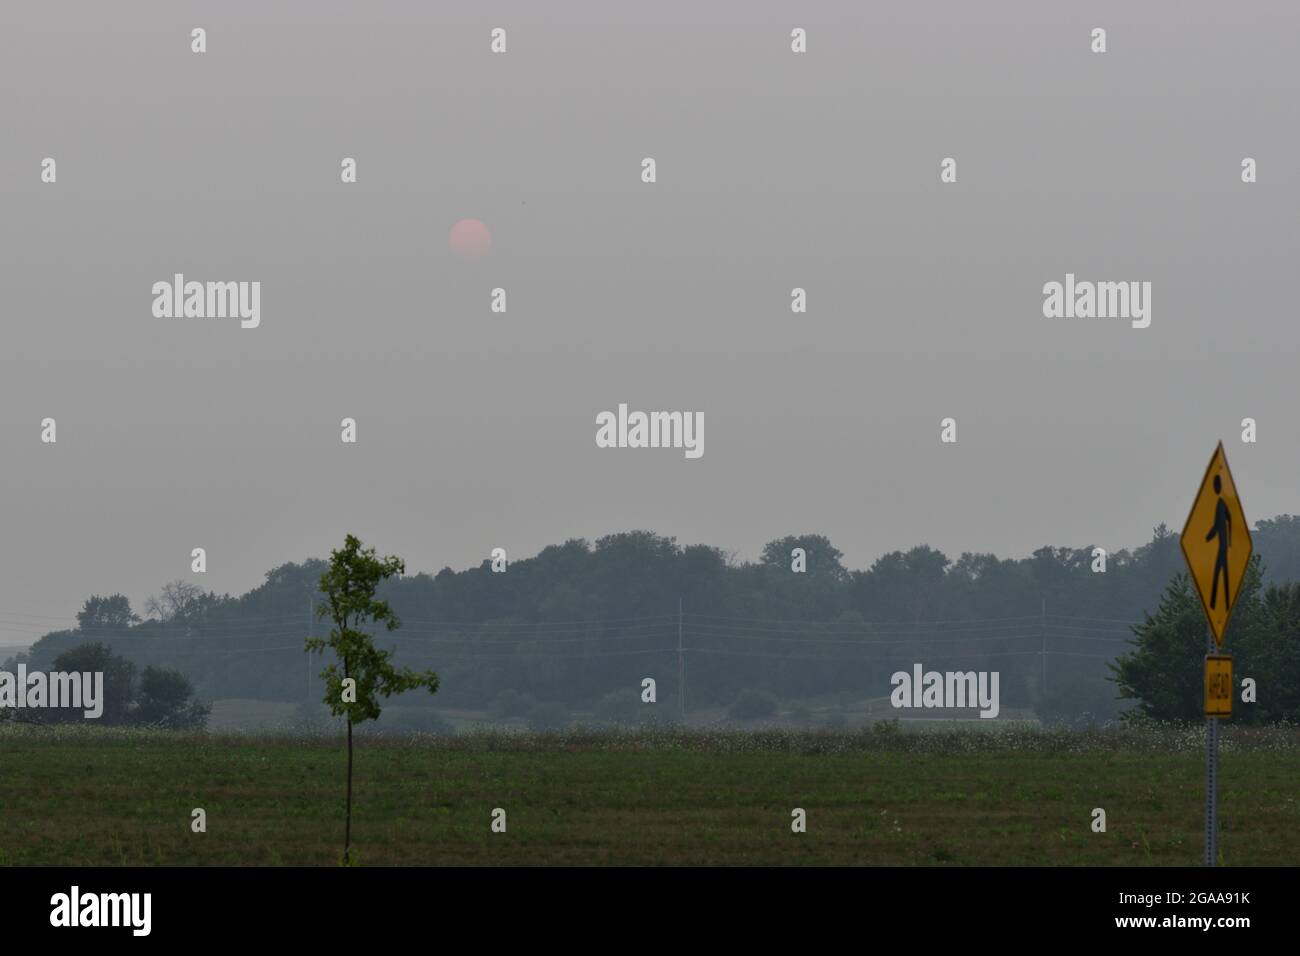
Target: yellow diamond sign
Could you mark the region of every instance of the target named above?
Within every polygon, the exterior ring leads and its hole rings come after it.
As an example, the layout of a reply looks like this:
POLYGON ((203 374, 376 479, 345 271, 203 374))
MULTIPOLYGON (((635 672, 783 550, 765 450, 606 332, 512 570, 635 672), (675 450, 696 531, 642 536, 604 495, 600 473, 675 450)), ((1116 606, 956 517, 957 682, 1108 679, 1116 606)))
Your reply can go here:
POLYGON ((1241 587, 1253 547, 1249 530, 1221 442, 1213 456, 1206 471, 1180 539, 1181 547, 1217 646, 1221 646, 1224 633, 1241 587))

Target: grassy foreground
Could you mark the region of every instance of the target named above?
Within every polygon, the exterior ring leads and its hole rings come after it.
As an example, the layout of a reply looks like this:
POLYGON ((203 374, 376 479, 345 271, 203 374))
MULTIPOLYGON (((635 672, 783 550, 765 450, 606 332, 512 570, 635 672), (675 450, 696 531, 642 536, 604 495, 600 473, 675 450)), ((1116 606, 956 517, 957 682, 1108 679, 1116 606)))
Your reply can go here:
MULTIPOLYGON (((1198 865, 1203 851, 1203 737, 1200 728, 1078 732, 1032 729, 898 731, 888 724, 884 730, 735 732, 643 731, 619 733, 479 734, 454 737, 360 738, 357 745, 354 840, 361 865, 535 864, 1198 865), (490 832, 491 813, 498 806, 507 812, 507 833, 490 832), (1106 809, 1107 833, 1093 833, 1090 826, 1094 807, 1106 809), (807 833, 791 833, 791 810, 807 811, 807 833)), ((0 863, 15 865, 216 864, 335 865, 341 850, 345 754, 339 738, 226 735, 0 726, 0 863), (191 833, 191 809, 207 811, 207 833, 191 833)), ((1231 728, 1224 733, 1220 765, 1220 852, 1227 865, 1300 865, 1300 730, 1231 728)))

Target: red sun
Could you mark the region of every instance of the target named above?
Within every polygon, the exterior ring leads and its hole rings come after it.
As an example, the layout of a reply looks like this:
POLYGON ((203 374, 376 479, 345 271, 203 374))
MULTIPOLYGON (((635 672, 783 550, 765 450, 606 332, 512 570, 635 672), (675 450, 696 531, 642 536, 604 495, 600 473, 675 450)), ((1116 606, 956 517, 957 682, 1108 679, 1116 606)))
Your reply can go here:
POLYGON ((491 247, 491 237, 488 229, 483 223, 475 219, 462 219, 454 224, 450 231, 448 239, 449 248, 455 253, 466 260, 476 260, 487 254, 491 247))

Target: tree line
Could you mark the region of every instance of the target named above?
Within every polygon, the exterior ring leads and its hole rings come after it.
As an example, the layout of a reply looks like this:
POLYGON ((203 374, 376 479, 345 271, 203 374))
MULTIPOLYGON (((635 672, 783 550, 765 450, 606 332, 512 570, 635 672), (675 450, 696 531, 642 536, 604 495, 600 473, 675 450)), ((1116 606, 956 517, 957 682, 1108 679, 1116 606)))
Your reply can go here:
MULTIPOLYGON (((165 667, 147 666, 138 674, 136 665, 98 641, 71 647, 54 657, 48 668, 52 673, 103 673, 103 711, 95 720, 96 724, 110 726, 131 726, 170 729, 200 729, 205 725, 211 710, 210 706, 195 699, 193 686, 183 672, 165 667)), ((83 707, 52 707, 19 710, 0 709, 0 718, 31 724, 51 724, 80 722, 85 719, 83 707)), ((12 660, 1 669, 12 671, 18 661, 12 660)))
MULTIPOLYGON (((638 530, 552 545, 495 573, 487 558, 478 567, 391 577, 376 592, 403 621, 402 629, 376 638, 417 667, 435 668, 442 679, 437 706, 564 722, 567 715, 633 713, 642 678, 656 678, 663 715, 679 711, 678 645, 685 662, 685 710, 753 708, 758 697, 798 714, 801 700, 887 696, 890 673, 921 661, 927 669, 1000 671, 1003 707, 1054 720, 1103 721, 1127 713, 1164 719, 1196 718, 1205 624, 1186 582, 1176 534, 1161 524, 1143 546, 1108 553, 1100 574, 1094 547, 1044 547, 1019 560, 968 552, 954 559, 926 545, 882 555, 866 569, 849 569, 828 537, 811 533, 772 540, 756 561, 740 561, 723 549, 638 530), (806 570, 796 573, 794 551, 802 548, 806 570)), ((139 665, 180 671, 201 699, 246 698, 295 702, 320 699, 320 661, 303 661, 326 561, 310 559, 273 568, 260 586, 240 596, 218 595, 187 582, 171 582, 136 616, 121 594, 88 599, 75 629, 46 634, 31 649, 29 666, 48 666, 64 651, 95 641, 139 665)), ((1259 522, 1253 534, 1257 559, 1238 603, 1226 644, 1259 685, 1259 704, 1237 709, 1242 720, 1297 719, 1299 593, 1300 517, 1284 516, 1259 522)), ((434 699, 413 694, 410 705, 432 708, 434 699)))

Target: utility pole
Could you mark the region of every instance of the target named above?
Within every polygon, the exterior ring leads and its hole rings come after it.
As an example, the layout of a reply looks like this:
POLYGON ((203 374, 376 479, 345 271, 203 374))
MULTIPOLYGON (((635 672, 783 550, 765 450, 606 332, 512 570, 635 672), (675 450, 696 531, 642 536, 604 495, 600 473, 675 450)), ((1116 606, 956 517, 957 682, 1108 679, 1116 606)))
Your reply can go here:
POLYGON ((681 596, 679 598, 678 633, 678 675, 679 717, 682 723, 685 724, 685 673, 683 647, 683 604, 681 596))

